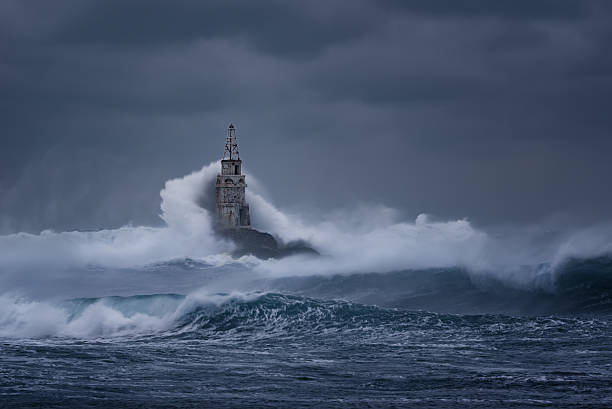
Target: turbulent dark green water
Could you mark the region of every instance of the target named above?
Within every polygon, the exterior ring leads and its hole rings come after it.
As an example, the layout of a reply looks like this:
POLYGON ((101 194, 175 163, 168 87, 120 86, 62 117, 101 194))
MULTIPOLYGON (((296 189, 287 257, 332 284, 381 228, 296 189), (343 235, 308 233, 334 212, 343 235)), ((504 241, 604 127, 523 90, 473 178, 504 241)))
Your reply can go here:
POLYGON ((0 319, 0 407, 454 407, 562 407, 612 407, 612 326, 609 261, 589 260, 567 265, 551 293, 466 284, 459 270, 430 272, 416 284, 417 272, 276 281, 267 285, 282 288, 282 293, 210 294, 201 293, 74 299, 52 303, 40 303, 4 297, 0 319), (473 312, 498 310, 511 305, 514 299, 519 307, 500 313, 473 312))

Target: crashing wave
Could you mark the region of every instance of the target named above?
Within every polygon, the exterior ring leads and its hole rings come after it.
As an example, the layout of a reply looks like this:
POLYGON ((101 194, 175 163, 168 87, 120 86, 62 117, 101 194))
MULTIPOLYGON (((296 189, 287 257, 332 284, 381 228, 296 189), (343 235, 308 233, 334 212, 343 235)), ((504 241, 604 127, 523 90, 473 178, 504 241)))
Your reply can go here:
MULTIPOLYGON (((452 269, 410 271, 384 275, 374 274, 299 279, 295 282, 277 281, 270 284, 278 287, 290 287, 301 295, 273 293, 207 293, 199 290, 186 296, 177 294, 162 294, 121 297, 79 298, 56 303, 34 301, 7 295, 0 296, 0 337, 23 338, 52 337, 87 338, 134 336, 190 337, 225 338, 230 337, 251 338, 312 336, 330 331, 358 331, 362 334, 426 329, 433 321, 438 331, 452 325, 455 331, 463 320, 474 320, 491 325, 496 322, 520 322, 520 317, 476 314, 472 316, 454 314, 469 311, 514 312, 522 306, 531 314, 566 314, 583 316, 595 313, 612 313, 612 259, 571 260, 562 269, 556 292, 524 291, 492 283, 484 287, 476 287, 462 270, 452 269), (318 293, 317 299, 305 295, 318 293), (380 306, 370 305, 378 301, 380 306)), ((581 319, 570 317, 556 320, 581 319)))
MULTIPOLYGON (((608 271, 607 255, 612 253, 612 226, 603 225, 551 239, 543 246, 538 238, 520 234, 505 238, 491 235, 472 226, 468 220, 436 221, 422 214, 413 221, 403 221, 394 210, 383 206, 343 209, 341 213, 312 218, 282 212, 263 197, 258 181, 251 175, 249 196, 256 228, 270 232, 284 243, 305 238, 320 253, 321 258, 300 254, 280 260, 265 260, 249 255, 234 258, 236 248, 231 241, 215 236, 206 204, 219 164, 213 163, 189 175, 168 181, 160 193, 163 227, 126 226, 118 229, 89 232, 43 232, 37 235, 22 233, 0 236, 0 289, 44 297, 75 296, 72 286, 80 290, 95 279, 97 294, 120 294, 116 288, 124 288, 126 293, 171 291, 185 293, 196 287, 217 280, 222 288, 230 275, 233 280, 224 290, 254 291, 263 287, 259 284, 251 286, 253 280, 268 280, 263 288, 273 290, 287 282, 289 290, 316 297, 331 295, 356 301, 412 308, 426 308, 441 311, 478 311, 477 304, 490 311, 496 301, 500 311, 529 311, 529 304, 538 307, 542 302, 529 301, 536 292, 538 301, 552 298, 550 311, 560 311, 557 302, 562 296, 568 299, 569 310, 607 309, 607 289, 608 271), (341 282, 345 289, 336 294, 326 282, 341 282), (571 286, 572 292, 563 292, 565 286, 571 286), (490 297, 495 291, 505 296, 490 297), (357 285, 360 281, 369 283, 366 287, 357 285), (565 274, 568 268, 579 273, 565 274), (588 260, 578 265, 572 260, 588 260), (384 283, 390 283, 383 294, 384 283), (157 286, 146 287, 152 281, 157 286), (576 298, 580 294, 583 306, 576 298)), ((67 332, 77 324, 65 328, 67 332)))

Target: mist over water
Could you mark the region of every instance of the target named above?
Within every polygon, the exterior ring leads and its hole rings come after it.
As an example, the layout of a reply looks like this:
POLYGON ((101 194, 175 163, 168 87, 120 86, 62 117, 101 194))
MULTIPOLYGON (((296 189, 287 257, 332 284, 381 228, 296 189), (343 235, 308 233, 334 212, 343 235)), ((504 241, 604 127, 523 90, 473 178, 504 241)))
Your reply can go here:
POLYGON ((57 232, 48 230, 36 235, 23 233, 0 236, 0 268, 4 276, 12 271, 31 271, 43 277, 48 269, 113 268, 136 268, 173 260, 192 259, 215 265, 238 262, 250 266, 255 273, 270 277, 305 275, 349 274, 449 267, 460 267, 476 274, 491 274, 510 283, 529 286, 536 283, 541 270, 523 268, 548 263, 552 266, 550 272, 569 258, 591 258, 609 254, 612 249, 612 226, 602 225, 573 232, 562 232, 543 243, 532 230, 515 231, 507 236, 493 237, 486 232, 473 227, 468 220, 437 221, 422 213, 412 221, 401 220, 395 210, 382 205, 362 206, 335 211, 328 215, 310 215, 288 214, 277 208, 264 197, 260 183, 250 174, 247 198, 252 207, 254 228, 271 233, 283 241, 306 240, 321 253, 322 257, 292 257, 279 260, 260 260, 249 257, 234 261, 226 255, 232 250, 232 244, 215 236, 211 226, 211 206, 214 202, 214 181, 220 162, 215 162, 183 177, 167 181, 161 192, 161 218, 165 223, 165 227, 127 226, 114 230, 57 232))

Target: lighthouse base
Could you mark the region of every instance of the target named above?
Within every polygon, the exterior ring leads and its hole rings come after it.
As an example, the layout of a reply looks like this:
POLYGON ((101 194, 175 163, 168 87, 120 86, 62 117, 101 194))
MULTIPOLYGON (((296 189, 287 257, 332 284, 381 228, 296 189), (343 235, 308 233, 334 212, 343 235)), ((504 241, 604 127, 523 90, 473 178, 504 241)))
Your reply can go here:
POLYGON ((230 240, 237 246, 232 254, 235 258, 250 254, 262 259, 279 258, 300 254, 311 255, 319 255, 319 253, 303 241, 294 241, 286 244, 280 243, 270 234, 250 228, 233 228, 229 229, 224 229, 218 232, 222 237, 230 240))

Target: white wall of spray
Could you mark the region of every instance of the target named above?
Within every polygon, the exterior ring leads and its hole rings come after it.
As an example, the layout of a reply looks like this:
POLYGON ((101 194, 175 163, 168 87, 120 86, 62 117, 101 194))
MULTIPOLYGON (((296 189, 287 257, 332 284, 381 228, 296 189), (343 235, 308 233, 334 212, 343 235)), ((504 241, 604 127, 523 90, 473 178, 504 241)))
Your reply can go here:
POLYGON ((258 227, 274 234, 285 242, 298 239, 306 239, 322 253, 324 257, 296 257, 260 262, 254 271, 273 276, 325 274, 343 274, 396 271, 406 269, 458 267, 466 269, 477 280, 492 278, 518 288, 530 288, 553 289, 557 268, 569 258, 586 258, 612 254, 612 224, 604 224, 572 231, 563 231, 543 243, 540 238, 543 230, 549 229, 538 226, 526 226, 494 236, 473 227, 468 220, 435 221, 425 214, 418 215, 413 222, 401 220, 397 211, 381 205, 369 206, 358 205, 352 208, 339 210, 315 219, 305 219, 302 215, 288 214, 278 209, 259 193, 260 183, 256 180, 248 194, 254 220, 258 227))
MULTIPOLYGON (((492 272, 504 280, 509 277, 521 285, 533 282, 531 275, 542 271, 522 272, 520 277, 507 273, 516 270, 516 265, 535 264, 548 261, 559 263, 568 256, 605 254, 612 250, 612 230, 608 225, 604 228, 587 230, 569 238, 553 252, 539 253, 532 248, 522 251, 517 244, 509 252, 505 240, 491 237, 485 232, 475 229, 467 220, 433 221, 426 215, 419 215, 414 222, 401 221, 394 210, 383 206, 359 206, 316 217, 288 214, 278 209, 264 197, 262 186, 253 175, 248 175, 249 186, 247 190, 255 227, 270 232, 285 241, 304 239, 308 241, 322 253, 323 257, 292 257, 280 260, 256 261, 254 269, 259 274, 272 276, 372 272, 382 272, 412 268, 447 267, 460 266, 475 272, 492 272)), ((211 225, 211 216, 208 210, 200 207, 201 196, 209 192, 205 187, 213 183, 219 168, 219 162, 214 162, 184 177, 168 180, 161 192, 161 217, 167 226, 161 227, 127 226, 117 229, 92 232, 58 232, 46 231, 36 235, 22 233, 0 236, 0 275, 2 270, 36 266, 71 266, 133 267, 179 258, 205 259, 223 263, 228 259, 217 255, 231 251, 231 244, 215 238, 211 225)), ((517 240, 524 243, 523 248, 529 247, 529 240, 517 240)), ((253 263, 252 256, 247 262, 253 263)))
POLYGON ((290 217, 276 209, 257 194, 251 194, 254 211, 254 219, 261 218, 264 230, 272 232, 285 241, 300 239, 307 239, 324 256, 319 258, 305 257, 295 257, 278 260, 271 260, 258 266, 256 271, 267 272, 273 275, 300 274, 322 274, 394 271, 409 268, 450 267, 457 266, 478 269, 486 268, 485 250, 488 238, 485 233, 473 229, 468 221, 462 220, 443 222, 434 222, 426 215, 420 214, 414 222, 397 221, 392 210, 381 206, 365 207, 345 210, 340 217, 334 216, 335 221, 329 220, 318 222, 304 222, 297 216, 290 217), (348 219, 355 223, 346 223, 348 219))
POLYGON ((397 211, 382 205, 367 206, 358 204, 351 208, 337 210, 329 214, 307 219, 302 215, 285 213, 277 208, 260 193, 261 183, 250 175, 250 182, 247 197, 250 204, 255 227, 273 234, 285 242, 302 239, 306 240, 322 253, 323 258, 295 257, 279 260, 271 260, 258 264, 256 271, 274 276, 371 272, 384 272, 412 268, 449 267, 459 266, 477 270, 487 269, 490 265, 486 250, 489 239, 486 233, 474 229, 467 220, 434 221, 426 214, 419 215, 414 222, 401 221, 397 211))
POLYGON ((601 224, 587 227, 572 233, 560 244, 552 258, 553 265, 556 266, 562 263, 568 258, 590 258, 612 254, 612 223, 603 223, 601 224))
POLYGON ((199 195, 204 191, 204 185, 215 177, 218 163, 214 163, 183 177, 167 181, 160 194, 162 200, 160 217, 164 220, 166 227, 126 226, 120 228, 90 232, 73 231, 69 232, 55 232, 48 230, 36 235, 24 233, 0 236, 0 268, 16 269, 40 266, 49 267, 74 267, 92 265, 106 267, 127 267, 143 265, 171 259, 188 257, 201 258, 226 251, 231 248, 231 244, 217 240, 212 233, 210 213, 197 205, 199 195))

